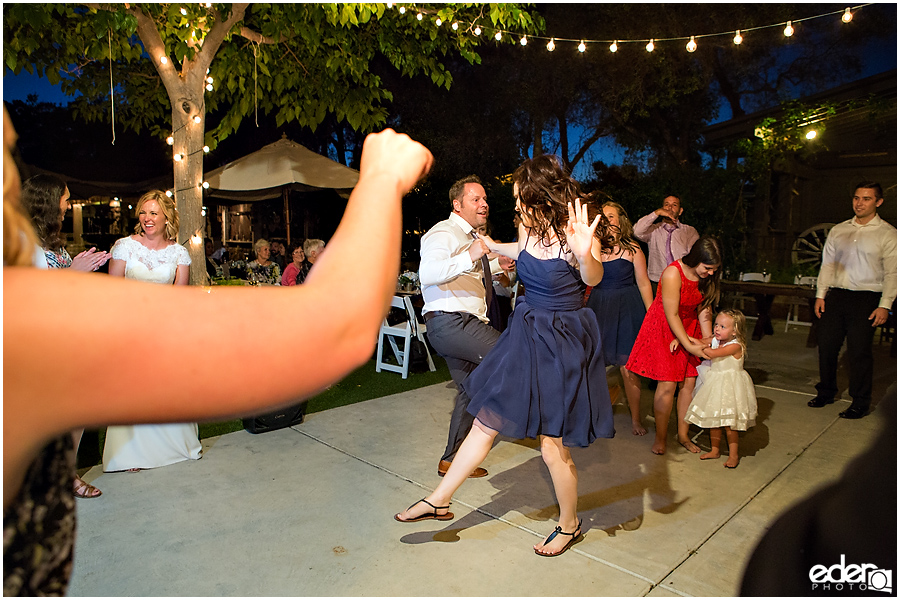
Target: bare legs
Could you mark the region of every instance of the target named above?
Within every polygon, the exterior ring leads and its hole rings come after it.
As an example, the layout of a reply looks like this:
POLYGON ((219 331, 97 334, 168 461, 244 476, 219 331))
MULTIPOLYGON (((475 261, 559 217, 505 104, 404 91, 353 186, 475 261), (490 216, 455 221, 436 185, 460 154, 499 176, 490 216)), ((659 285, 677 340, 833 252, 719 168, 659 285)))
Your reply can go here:
MULTIPOLYGON (((665 454, 668 423, 675 400, 674 396, 677 382, 669 381, 659 381, 654 397, 654 415, 656 422, 656 433, 652 451, 656 454, 660 455, 665 454)), ((688 435, 689 424, 684 421, 692 396, 696 377, 685 378, 684 384, 679 394, 677 402, 677 438, 679 443, 692 453, 699 453, 700 449, 692 443, 688 435)))
MULTIPOLYGON (((476 418, 472 428, 460 447, 447 473, 438 486, 425 500, 435 507, 448 507, 453 495, 468 478, 469 474, 482 463, 492 446, 497 432, 487 427, 476 418)), ((566 533, 575 533, 579 527, 577 512, 577 472, 569 450, 563 446, 561 439, 540 436, 542 457, 549 470, 560 509, 559 527, 566 533)), ((574 537, 557 535, 549 544, 542 542, 534 546, 535 550, 543 554, 556 554, 574 537)), ((426 513, 432 512, 432 507, 425 503, 418 503, 398 514, 398 520, 405 521, 414 519, 426 513)), ((446 514, 448 509, 442 508, 436 511, 438 515, 446 514)))
MULTIPOLYGON (((441 507, 448 506, 454 493, 468 477, 471 472, 483 462, 491 448, 497 432, 484 425, 476 418, 472 427, 456 454, 449 469, 437 488, 429 495, 425 499, 433 505, 441 507)), ((427 512, 431 512, 431 508, 427 504, 421 503, 413 506, 398 515, 401 520, 408 520, 419 516, 427 512)), ((440 510, 437 514, 445 514, 448 510, 440 510)))
MULTIPOLYGON (((577 532, 579 525, 577 514, 577 486, 578 480, 576 468, 568 448, 562 445, 562 438, 553 438, 545 436, 540 436, 542 457, 549 470, 560 509, 560 517, 558 523, 563 532, 572 533, 577 532)), ((538 553, 551 555, 559 553, 574 537, 557 535, 549 544, 544 541, 533 546, 538 553)))
POLYGON ((640 415, 640 398, 641 392, 640 381, 637 375, 628 370, 624 366, 620 366, 620 371, 622 376, 623 384, 631 415, 632 421, 632 434, 642 436, 648 432, 642 425, 640 415))
MULTIPOLYGON (((740 458, 738 452, 738 432, 725 425, 726 436, 729 452, 729 457, 723 465, 728 468, 734 468, 738 466, 740 458)), ((704 460, 718 458, 720 455, 720 447, 723 428, 712 428, 710 431, 711 451, 699 457, 704 460)))

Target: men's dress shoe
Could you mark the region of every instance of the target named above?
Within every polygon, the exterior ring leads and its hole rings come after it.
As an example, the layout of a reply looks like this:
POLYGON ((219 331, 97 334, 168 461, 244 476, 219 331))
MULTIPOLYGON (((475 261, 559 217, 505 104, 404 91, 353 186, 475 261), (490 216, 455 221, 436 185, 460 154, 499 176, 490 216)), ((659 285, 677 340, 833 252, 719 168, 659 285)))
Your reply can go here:
POLYGON ((865 408, 858 406, 851 405, 848 409, 839 413, 839 417, 847 419, 859 419, 865 416, 869 408, 865 408))
MULTIPOLYGON (((445 476, 451 465, 451 461, 441 460, 438 467, 438 475, 442 477, 445 476)), ((478 467, 467 477, 472 478, 480 478, 488 475, 487 470, 481 467, 478 467)))
POLYGON ((831 403, 833 401, 822 397, 818 396, 807 402, 807 406, 815 408, 819 408, 831 403))

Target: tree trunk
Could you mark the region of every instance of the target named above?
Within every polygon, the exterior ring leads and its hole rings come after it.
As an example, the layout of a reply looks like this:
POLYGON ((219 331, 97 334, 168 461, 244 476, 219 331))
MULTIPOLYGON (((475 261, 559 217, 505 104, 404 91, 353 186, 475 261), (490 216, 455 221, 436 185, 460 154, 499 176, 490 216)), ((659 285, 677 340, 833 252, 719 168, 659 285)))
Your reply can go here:
POLYGON ((175 200, 180 220, 180 227, 177 241, 187 248, 191 256, 190 285, 203 285, 208 281, 206 272, 203 239, 206 235, 204 222, 202 216, 202 202, 203 152, 205 124, 205 112, 203 100, 203 79, 191 75, 181 83, 179 96, 172 101, 173 135, 174 139, 173 154, 181 153, 183 159, 174 163, 175 200), (191 240, 195 233, 199 236, 199 243, 191 240), (194 117, 200 117, 199 124, 194 121, 194 117))
POLYGON ((534 116, 532 121, 533 131, 533 150, 532 157, 536 157, 544 154, 542 139, 544 120, 542 116, 534 116))
POLYGON ((560 153, 563 165, 562 165, 566 172, 571 172, 569 157, 568 124, 564 111, 557 115, 560 144, 560 153))

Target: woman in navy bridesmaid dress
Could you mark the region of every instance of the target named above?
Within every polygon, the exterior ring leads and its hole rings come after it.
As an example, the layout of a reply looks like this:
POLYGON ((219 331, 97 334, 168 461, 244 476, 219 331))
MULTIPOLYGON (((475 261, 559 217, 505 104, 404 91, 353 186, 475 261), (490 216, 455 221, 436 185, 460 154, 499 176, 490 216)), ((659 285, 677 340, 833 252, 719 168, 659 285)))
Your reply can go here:
POLYGON ((611 242, 599 215, 591 223, 587 206, 581 204, 578 184, 566 175, 555 156, 542 156, 527 160, 513 175, 516 207, 522 218, 517 244, 499 244, 485 238, 491 250, 517 260, 517 271, 525 286, 525 296, 515 308, 508 327, 495 346, 464 384, 471 399, 468 409, 476 421, 442 482, 434 492, 394 518, 404 523, 427 519, 450 520, 455 516, 448 510, 452 495, 486 457, 498 432, 513 438, 539 438, 542 458, 549 469, 561 514, 554 532, 533 548, 539 556, 559 556, 581 538, 581 524, 577 516, 577 473, 568 447, 586 447, 597 438, 612 438, 615 434, 598 322, 593 310, 582 308, 582 283, 595 286, 603 276, 601 239, 611 242))

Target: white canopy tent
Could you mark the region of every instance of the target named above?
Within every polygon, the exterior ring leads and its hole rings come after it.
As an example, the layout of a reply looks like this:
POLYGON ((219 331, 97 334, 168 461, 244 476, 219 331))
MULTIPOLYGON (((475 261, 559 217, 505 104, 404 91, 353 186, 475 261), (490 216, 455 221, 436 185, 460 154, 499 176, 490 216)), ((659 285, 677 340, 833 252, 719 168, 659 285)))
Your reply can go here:
POLYGON ((288 238, 290 243, 290 217, 288 198, 290 191, 318 191, 331 188, 346 199, 358 181, 359 172, 318 154, 282 136, 282 139, 210 172, 206 173, 204 180, 210 184, 207 196, 242 202, 250 202, 282 197, 284 201, 288 238))

